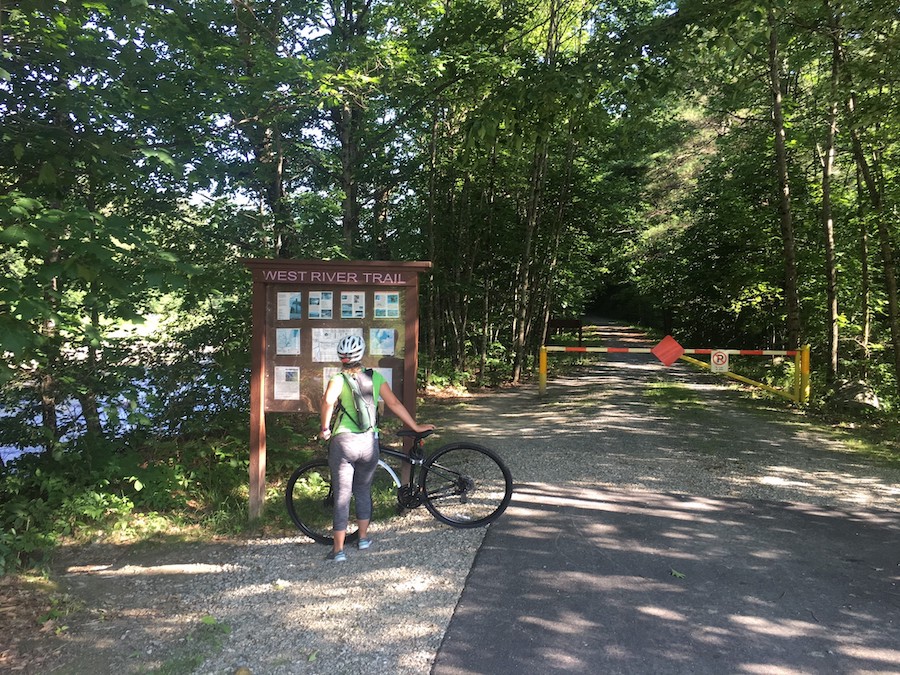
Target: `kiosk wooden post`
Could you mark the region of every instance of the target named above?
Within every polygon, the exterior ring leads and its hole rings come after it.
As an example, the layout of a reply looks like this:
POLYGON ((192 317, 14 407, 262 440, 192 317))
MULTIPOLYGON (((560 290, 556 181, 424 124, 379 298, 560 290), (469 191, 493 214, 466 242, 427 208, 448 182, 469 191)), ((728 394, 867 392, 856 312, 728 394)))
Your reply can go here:
POLYGON ((308 261, 265 259, 248 259, 243 261, 253 276, 250 415, 250 480, 249 513, 251 520, 262 516, 265 498, 266 446, 266 414, 270 412, 317 413, 328 376, 340 368, 334 347, 339 339, 348 334, 359 334, 367 343, 367 352, 362 365, 379 369, 408 410, 415 415, 417 362, 419 273, 431 268, 431 262, 353 261, 308 261))

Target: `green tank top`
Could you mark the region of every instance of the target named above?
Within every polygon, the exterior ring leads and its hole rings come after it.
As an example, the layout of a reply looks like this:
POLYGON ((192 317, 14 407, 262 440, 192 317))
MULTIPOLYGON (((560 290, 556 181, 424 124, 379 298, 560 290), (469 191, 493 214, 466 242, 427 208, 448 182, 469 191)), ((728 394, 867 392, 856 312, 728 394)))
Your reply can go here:
MULTIPOLYGON (((343 409, 335 412, 338 418, 337 423, 333 431, 333 436, 342 433, 361 433, 362 429, 355 423, 353 418, 357 415, 353 399, 353 394, 342 373, 338 373, 331 378, 331 382, 338 380, 342 386, 341 393, 339 398, 340 404, 343 409)), ((380 398, 380 387, 386 380, 379 372, 373 369, 372 374, 372 381, 374 405, 376 411, 380 398)), ((349 373, 346 377, 352 377, 349 373)))

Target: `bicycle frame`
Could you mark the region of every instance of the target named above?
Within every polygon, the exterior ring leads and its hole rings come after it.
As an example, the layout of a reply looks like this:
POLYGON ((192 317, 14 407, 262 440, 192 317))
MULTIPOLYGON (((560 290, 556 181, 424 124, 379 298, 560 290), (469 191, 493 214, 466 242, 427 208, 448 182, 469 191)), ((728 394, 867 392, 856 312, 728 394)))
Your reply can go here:
MULTIPOLYGON (((412 456, 412 452, 409 454, 389 446, 382 445, 379 438, 379 449, 380 455, 387 455, 399 460, 403 463, 411 465, 409 482, 405 485, 410 486, 415 485, 415 471, 414 467, 421 466, 424 462, 424 457, 422 453, 415 453, 419 456, 412 456)), ((380 458, 378 464, 387 471, 392 478, 396 487, 401 488, 404 484, 397 473, 385 460, 380 458)))

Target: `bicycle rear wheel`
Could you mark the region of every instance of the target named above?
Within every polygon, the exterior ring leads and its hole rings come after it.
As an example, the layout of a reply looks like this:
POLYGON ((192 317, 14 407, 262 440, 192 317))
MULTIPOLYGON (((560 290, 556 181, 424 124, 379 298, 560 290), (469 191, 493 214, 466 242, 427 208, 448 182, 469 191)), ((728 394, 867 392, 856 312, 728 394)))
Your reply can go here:
MULTIPOLYGON (((305 534, 320 543, 331 545, 333 541, 333 517, 334 495, 331 482, 331 472, 326 459, 318 459, 307 463, 296 469, 288 481, 285 496, 287 510, 293 522, 305 534)), ((383 520, 395 514, 397 509, 396 486, 391 476, 380 464, 374 475, 372 487, 373 508, 372 521, 383 520)), ((349 519, 345 543, 353 543, 359 538, 355 517, 355 500, 351 499, 349 519)))
POLYGON ((440 448, 424 462, 420 480, 425 506, 436 519, 451 526, 462 528, 472 528, 487 525, 503 513, 511 500, 513 487, 511 473, 499 456, 491 450, 473 443, 460 442, 449 444, 440 448))
MULTIPOLYGON (((327 459, 318 459, 307 463, 296 469, 288 481, 285 496, 287 510, 295 525, 305 534, 320 543, 331 545, 333 540, 332 520, 333 516, 334 496, 331 481, 331 474, 327 459)), ((345 542, 354 542, 358 537, 355 522, 349 523, 345 542)))

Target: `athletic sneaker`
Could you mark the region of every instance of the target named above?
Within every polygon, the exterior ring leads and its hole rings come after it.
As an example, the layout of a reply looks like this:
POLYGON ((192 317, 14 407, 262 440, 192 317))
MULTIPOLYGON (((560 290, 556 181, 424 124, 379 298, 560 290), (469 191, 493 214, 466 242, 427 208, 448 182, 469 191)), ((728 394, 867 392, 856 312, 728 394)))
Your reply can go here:
POLYGON ((339 562, 343 562, 347 560, 346 553, 342 550, 336 552, 332 550, 326 557, 326 560, 330 561, 339 562))
POLYGON ((358 549, 363 550, 368 549, 372 544, 372 540, 368 538, 360 539, 357 543, 358 549))

